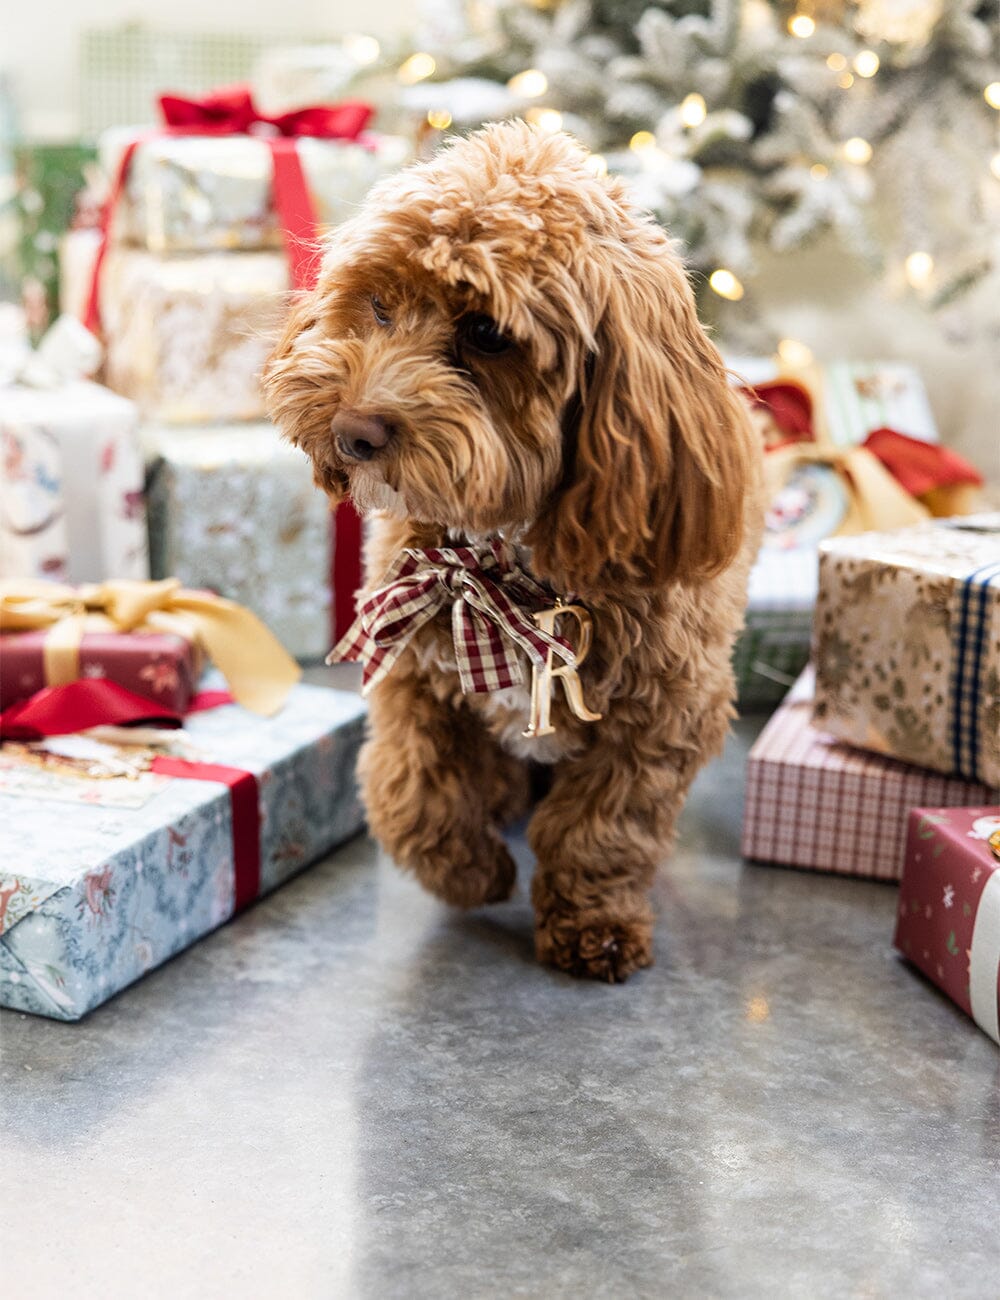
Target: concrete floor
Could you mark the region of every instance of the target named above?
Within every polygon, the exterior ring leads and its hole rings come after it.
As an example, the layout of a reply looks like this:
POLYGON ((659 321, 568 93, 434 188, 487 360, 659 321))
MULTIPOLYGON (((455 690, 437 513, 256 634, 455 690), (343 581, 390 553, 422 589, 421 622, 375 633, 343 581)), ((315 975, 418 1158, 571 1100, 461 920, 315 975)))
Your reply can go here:
POLYGON ((964 1297, 1000 1296, 1000 1055, 989 1039, 891 953, 894 887, 740 864, 737 854, 743 761, 756 726, 747 721, 693 790, 676 855, 659 882, 658 965, 621 988, 578 984, 535 967, 526 895, 478 915, 455 916, 399 875, 367 839, 360 839, 76 1025, 2 1014, 2 1290, 10 1300, 142 1300, 541 1297, 964 1297))

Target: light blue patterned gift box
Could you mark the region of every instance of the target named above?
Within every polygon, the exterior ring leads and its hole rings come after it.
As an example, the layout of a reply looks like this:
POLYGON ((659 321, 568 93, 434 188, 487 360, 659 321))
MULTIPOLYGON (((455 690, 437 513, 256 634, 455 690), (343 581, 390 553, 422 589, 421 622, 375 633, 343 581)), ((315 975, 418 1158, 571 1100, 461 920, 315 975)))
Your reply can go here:
MULTIPOLYGON (((116 777, 101 782, 51 772, 9 756, 0 767, 0 1004, 53 1018, 75 1020, 228 919, 234 908, 233 812, 228 788, 216 782, 145 775, 131 781, 116 777)), ((232 704, 189 716, 184 727, 197 759, 250 771, 257 777, 260 806, 260 893, 266 893, 363 827, 363 816, 354 779, 366 708, 357 695, 300 684, 277 716, 263 720, 232 704)))

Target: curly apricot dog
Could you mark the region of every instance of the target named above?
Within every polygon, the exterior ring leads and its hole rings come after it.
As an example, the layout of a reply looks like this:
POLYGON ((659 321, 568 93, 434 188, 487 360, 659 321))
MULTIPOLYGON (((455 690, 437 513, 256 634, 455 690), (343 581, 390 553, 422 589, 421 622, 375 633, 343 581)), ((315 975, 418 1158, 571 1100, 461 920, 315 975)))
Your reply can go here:
POLYGON ((367 558, 370 594, 403 550, 504 540, 537 583, 586 607, 593 621, 593 647, 579 673, 587 706, 601 721, 581 721, 558 691, 551 705, 555 734, 524 740, 529 698, 524 685, 484 694, 462 694, 447 608, 423 625, 371 696, 370 730, 360 769, 371 829, 397 861, 446 902, 469 908, 508 897, 516 875, 499 827, 526 807, 529 759, 552 765, 551 787, 532 815, 527 836, 538 860, 532 888, 538 958, 575 975, 615 981, 652 962, 651 883, 695 771, 722 747, 732 712, 731 649, 742 622, 747 574, 760 532, 760 449, 718 354, 699 324, 686 275, 663 230, 631 205, 621 181, 593 175, 584 151, 568 138, 512 123, 491 126, 377 185, 360 214, 334 232, 315 289, 297 303, 264 379, 271 412, 288 437, 311 456, 317 483, 337 502, 347 493, 377 520, 367 558))

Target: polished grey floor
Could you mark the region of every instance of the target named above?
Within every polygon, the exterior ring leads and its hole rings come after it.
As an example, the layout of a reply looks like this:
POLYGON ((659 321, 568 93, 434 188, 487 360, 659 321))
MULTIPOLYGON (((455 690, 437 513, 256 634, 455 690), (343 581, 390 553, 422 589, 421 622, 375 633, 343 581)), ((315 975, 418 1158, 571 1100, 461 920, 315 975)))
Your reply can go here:
POLYGON ((516 901, 468 917, 448 913, 360 839, 76 1025, 2 1015, 1 1286, 10 1300, 263 1298, 684 1297, 997 1297, 1000 1293, 1000 1052, 950 1004, 895 958, 890 947, 895 895, 893 887, 741 864, 737 856, 743 761, 756 726, 743 722, 723 759, 700 778, 685 814, 679 848, 659 883, 658 965, 621 988, 577 984, 533 964, 524 881, 516 901))

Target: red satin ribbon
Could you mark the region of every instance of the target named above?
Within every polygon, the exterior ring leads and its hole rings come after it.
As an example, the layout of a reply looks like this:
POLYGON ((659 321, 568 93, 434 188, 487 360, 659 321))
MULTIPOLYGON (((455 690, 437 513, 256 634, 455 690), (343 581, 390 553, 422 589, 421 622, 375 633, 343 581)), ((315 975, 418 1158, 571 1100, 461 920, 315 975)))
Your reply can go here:
POLYGON ((0 740, 33 740, 48 736, 65 735, 100 725, 158 724, 178 728, 182 723, 181 716, 105 678, 84 678, 61 686, 44 688, 27 699, 14 704, 0 715, 0 740))
POLYGON ((223 765, 189 761, 169 756, 157 756, 150 767, 154 773, 174 778, 211 781, 223 784, 228 788, 230 797, 234 874, 234 914, 241 911, 256 899, 260 891, 261 875, 259 790, 256 776, 249 771, 223 765))

